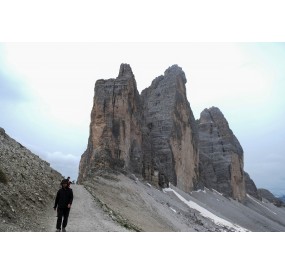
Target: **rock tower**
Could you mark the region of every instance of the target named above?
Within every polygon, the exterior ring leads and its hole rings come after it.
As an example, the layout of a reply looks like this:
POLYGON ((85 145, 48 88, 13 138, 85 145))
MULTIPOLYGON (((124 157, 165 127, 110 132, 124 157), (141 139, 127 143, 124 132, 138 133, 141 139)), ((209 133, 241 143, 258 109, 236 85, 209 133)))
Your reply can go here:
POLYGON ((204 110, 201 114, 199 122, 199 131, 200 179, 206 187, 212 188, 228 196, 232 197, 241 201, 244 200, 246 194, 244 174, 243 151, 242 147, 230 128, 227 121, 221 111, 215 107, 204 110))

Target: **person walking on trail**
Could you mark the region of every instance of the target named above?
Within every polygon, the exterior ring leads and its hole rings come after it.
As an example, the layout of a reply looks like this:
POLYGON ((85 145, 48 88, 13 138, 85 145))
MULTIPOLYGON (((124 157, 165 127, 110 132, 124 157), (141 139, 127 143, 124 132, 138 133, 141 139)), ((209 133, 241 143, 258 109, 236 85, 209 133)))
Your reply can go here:
POLYGON ((61 186, 63 182, 67 182, 67 186, 70 187, 71 181, 70 182, 70 177, 66 177, 68 178, 62 180, 61 182, 61 186))
POLYGON ((56 197, 54 206, 54 210, 57 210, 57 215, 56 232, 60 232, 62 227, 62 232, 66 232, 66 228, 68 220, 68 218, 70 210, 73 200, 73 193, 72 189, 68 187, 68 182, 66 181, 62 181, 61 186, 62 184, 62 188, 58 190, 56 197))

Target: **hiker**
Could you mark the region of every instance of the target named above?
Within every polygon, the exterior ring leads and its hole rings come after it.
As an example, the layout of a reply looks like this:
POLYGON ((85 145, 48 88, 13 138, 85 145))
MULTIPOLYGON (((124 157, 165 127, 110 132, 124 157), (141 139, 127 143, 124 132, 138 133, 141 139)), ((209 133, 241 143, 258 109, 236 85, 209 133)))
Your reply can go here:
POLYGON ((58 190, 56 197, 54 206, 54 210, 58 209, 57 210, 57 216, 56 231, 59 232, 61 231, 61 226, 62 228, 62 232, 66 232, 66 228, 69 214, 73 199, 73 192, 71 188, 68 188, 68 182, 67 180, 63 180, 61 184, 62 188, 58 190), (62 220, 63 217, 63 222, 62 220))

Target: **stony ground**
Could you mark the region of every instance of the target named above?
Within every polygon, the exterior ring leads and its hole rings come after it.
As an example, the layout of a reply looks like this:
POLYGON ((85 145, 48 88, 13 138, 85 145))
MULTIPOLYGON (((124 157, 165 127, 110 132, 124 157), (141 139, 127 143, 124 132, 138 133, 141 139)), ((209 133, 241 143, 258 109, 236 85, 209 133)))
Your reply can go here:
POLYGON ((118 222, 127 228, 137 231, 156 232, 170 231, 178 232, 185 231, 189 232, 196 231, 202 232, 237 231, 248 231, 263 232, 274 231, 285 232, 285 207, 277 207, 267 201, 259 201, 252 197, 248 196, 244 204, 232 199, 226 198, 214 190, 208 190, 192 192, 188 194, 178 189, 173 186, 171 187, 176 193, 155 188, 145 181, 137 178, 133 175, 131 177, 120 174, 116 175, 106 174, 102 174, 92 180, 84 183, 86 188, 107 212, 111 215, 112 219, 118 222), (180 194, 180 198, 175 194, 180 194))
MULTIPOLYGON (((104 211, 98 202, 96 202, 90 193, 86 190, 84 186, 80 185, 71 185, 74 194, 74 198, 72 206, 70 212, 68 224, 66 228, 68 232, 114 232, 127 231, 125 228, 116 222, 109 216, 108 212, 104 211)), ((44 224, 44 228, 40 228, 41 231, 47 231, 51 232, 55 231, 56 222, 57 220, 56 213, 53 209, 53 202, 46 211, 46 215, 43 215, 41 222, 44 224)))
MULTIPOLYGON (((95 184, 88 182, 84 185, 71 185, 74 195, 74 199, 69 218, 67 229, 68 232, 100 232, 141 231, 152 232, 191 231, 232 231, 228 228, 216 225, 211 221, 206 219, 175 198, 172 194, 168 194, 149 185, 145 182, 140 181, 134 176, 131 178, 121 174, 115 175, 109 175, 104 178, 98 177, 95 184)), ((37 231, 42 231, 55 232, 56 213, 53 209, 53 203, 51 203, 39 221, 40 226, 37 231)))
MULTIPOLYGON (((248 196, 245 205, 226 197, 213 190, 196 191, 187 194, 173 186, 169 189, 157 189, 141 179, 137 179, 134 175, 128 176, 121 174, 103 174, 92 181, 86 182, 82 185, 71 185, 74 193, 74 201, 71 209, 67 231, 72 232, 129 232, 134 231, 157 232, 219 232, 224 231, 228 232, 235 231, 285 231, 285 209, 277 207, 266 201, 260 201, 248 196), (224 221, 227 225, 217 222, 220 220, 224 221), (206 217, 210 214, 211 218, 206 217)), ((12 231, 55 232, 56 213, 53 209, 54 197, 50 196, 47 205, 36 211, 28 211, 18 220, 8 220, 4 223, 0 223, 0 231, 12 231)))
POLYGON ((216 231, 233 231, 232 229, 217 225, 212 221, 200 215, 198 211, 190 208, 174 195, 155 188, 143 180, 138 179, 134 176, 129 177, 122 174, 114 175, 110 175, 97 176, 93 181, 85 182, 86 189, 104 206, 108 208, 109 212, 112 211, 113 218, 128 228, 136 231, 157 232, 183 232, 207 231, 211 232, 216 231))
POLYGON ((42 226, 39 221, 38 215, 46 211, 46 207, 54 197, 60 182, 63 177, 56 171, 50 167, 49 163, 40 159, 39 157, 7 135, 4 130, 0 127, 0 169, 1 175, 0 182, 0 231, 36 231, 42 226))

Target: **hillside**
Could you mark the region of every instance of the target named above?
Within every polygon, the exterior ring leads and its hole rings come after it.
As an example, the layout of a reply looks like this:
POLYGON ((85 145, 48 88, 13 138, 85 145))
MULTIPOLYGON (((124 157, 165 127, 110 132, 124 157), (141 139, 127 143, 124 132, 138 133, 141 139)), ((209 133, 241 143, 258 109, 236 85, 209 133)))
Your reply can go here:
POLYGON ((160 189, 153 186, 141 178, 139 179, 133 175, 113 174, 108 173, 99 175, 92 181, 88 181, 84 182, 84 186, 110 215, 114 220, 119 222, 131 230, 153 232, 178 232, 182 231, 187 232, 217 232, 248 231, 261 232, 276 231, 285 232, 285 208, 280 208, 275 206, 269 202, 262 202, 247 194, 244 204, 231 198, 227 198, 216 191, 207 189, 203 190, 194 191, 187 193, 171 185, 167 188, 160 189))
POLYGON ((0 215, 0 231, 40 231, 42 226, 39 220, 41 215, 45 213, 47 205, 54 199, 56 191, 62 178, 62 175, 50 167, 49 163, 42 160, 36 155, 6 134, 4 129, 0 128, 0 215))

